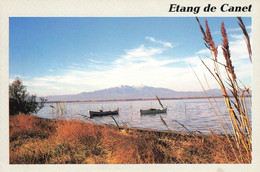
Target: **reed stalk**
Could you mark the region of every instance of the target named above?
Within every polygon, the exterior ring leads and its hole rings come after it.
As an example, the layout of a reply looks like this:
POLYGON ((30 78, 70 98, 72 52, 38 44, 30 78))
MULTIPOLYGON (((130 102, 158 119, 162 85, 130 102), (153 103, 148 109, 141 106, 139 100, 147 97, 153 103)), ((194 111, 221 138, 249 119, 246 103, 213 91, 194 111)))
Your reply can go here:
POLYGON ((57 119, 65 118, 63 119, 65 119, 67 114, 67 107, 66 109, 67 104, 64 102, 56 102, 56 106, 55 108, 52 102, 50 106, 51 108, 52 119, 53 117, 54 119, 54 110, 56 110, 55 113, 57 119))
POLYGON ((242 17, 237 17, 239 21, 238 23, 245 37, 246 42, 249 56, 251 63, 252 61, 252 52, 251 48, 250 39, 248 33, 244 24, 241 18, 242 17))
POLYGON ((163 119, 161 115, 160 114, 160 119, 162 122, 166 127, 170 132, 171 130, 168 126, 164 119, 163 119))
MULTIPOLYGON (((211 53, 213 57, 212 58, 214 64, 214 68, 210 69, 202 59, 202 62, 206 68, 213 77, 217 82, 222 91, 223 96, 227 109, 227 114, 229 118, 232 128, 232 132, 229 127, 225 128, 224 125, 228 127, 228 122, 224 118, 224 114, 219 111, 217 112, 215 108, 219 109, 219 106, 214 107, 210 99, 208 99, 212 107, 225 134, 228 139, 232 149, 232 151, 237 158, 239 163, 251 163, 251 139, 252 133, 251 126, 249 121, 248 108, 251 108, 251 100, 249 107, 246 101, 245 91, 250 96, 249 91, 250 87, 241 88, 239 84, 237 83, 238 79, 231 59, 231 54, 229 46, 228 36, 225 27, 224 22, 221 23, 222 45, 221 47, 222 49, 226 64, 219 66, 218 58, 218 54, 217 47, 215 44, 211 35, 209 25, 206 19, 205 22, 206 31, 205 32, 198 18, 196 18, 203 36, 204 43, 211 53), (225 74, 220 72, 220 67, 224 67, 225 74), (225 81, 222 76, 222 75, 227 77, 225 81), (230 141, 235 140, 235 144, 230 141), (222 120, 218 118, 222 116, 222 120), (231 95, 227 93, 230 91, 231 95)), ((251 49, 250 40, 246 28, 243 23, 242 19, 238 17, 240 27, 245 37, 246 42, 250 61, 252 62, 251 57, 252 53, 251 49)), ((201 82, 200 83, 206 95, 205 90, 201 82)))

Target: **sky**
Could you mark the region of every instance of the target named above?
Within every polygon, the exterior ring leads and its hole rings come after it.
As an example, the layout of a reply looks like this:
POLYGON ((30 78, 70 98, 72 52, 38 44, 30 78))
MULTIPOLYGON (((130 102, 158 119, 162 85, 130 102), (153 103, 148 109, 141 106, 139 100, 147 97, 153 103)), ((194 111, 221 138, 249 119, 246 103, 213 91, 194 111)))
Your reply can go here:
MULTIPOLYGON (((194 17, 74 17, 10 17, 9 24, 9 72, 10 84, 18 77, 22 80, 28 91, 39 96, 75 94, 125 85, 136 86, 146 86, 168 88, 177 91, 201 91, 202 88, 192 69, 192 67, 202 81, 205 80, 205 75, 210 84, 210 88, 218 88, 217 84, 212 78, 203 65, 200 59, 201 57, 209 67, 212 67, 212 61, 206 57, 211 57, 209 50, 205 47, 199 27, 194 17)), ((248 57, 247 49, 243 34, 238 25, 236 17, 209 17, 207 18, 214 42, 219 46, 219 61, 225 63, 221 48, 222 40, 220 30, 221 22, 224 22, 227 32, 230 46, 231 58, 233 64, 238 78, 247 86, 251 86, 251 64, 248 57)), ((251 17, 246 17, 242 20, 246 26, 251 37, 251 17)), ((200 17, 201 24, 205 27, 205 17, 200 17)))

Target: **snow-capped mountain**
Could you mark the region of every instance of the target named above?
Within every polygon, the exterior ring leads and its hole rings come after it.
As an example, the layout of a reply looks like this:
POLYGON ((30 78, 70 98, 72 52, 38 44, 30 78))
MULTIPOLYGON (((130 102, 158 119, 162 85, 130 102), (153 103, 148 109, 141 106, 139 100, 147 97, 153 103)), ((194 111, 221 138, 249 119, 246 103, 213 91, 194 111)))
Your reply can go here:
MULTIPOLYGON (((95 100, 102 100, 123 99, 138 99, 151 98, 155 98, 156 95, 161 98, 170 98, 191 97, 205 97, 205 96, 204 92, 178 92, 170 89, 164 88, 160 88, 144 86, 136 86, 120 85, 122 86, 99 90, 91 92, 83 92, 79 94, 71 95, 48 96, 46 97, 48 101, 74 101, 95 100)), ((218 96, 222 95, 221 90, 217 89, 211 89, 213 90, 208 90, 207 92, 211 97, 211 95, 218 96)))

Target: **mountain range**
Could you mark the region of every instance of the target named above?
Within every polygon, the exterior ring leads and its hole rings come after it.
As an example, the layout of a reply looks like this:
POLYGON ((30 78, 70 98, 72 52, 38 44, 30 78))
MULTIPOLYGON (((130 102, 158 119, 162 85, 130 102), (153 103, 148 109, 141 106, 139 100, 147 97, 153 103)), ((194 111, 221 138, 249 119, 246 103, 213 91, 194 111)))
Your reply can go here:
MULTIPOLYGON (((122 86, 104 89, 91 92, 83 92, 79 94, 71 95, 58 95, 48 96, 46 97, 48 101, 83 101, 98 100, 102 100, 135 99, 146 99, 155 98, 156 95, 160 98, 181 98, 186 97, 184 98, 195 97, 205 97, 205 93, 203 91, 199 92, 189 91, 183 92, 185 91, 175 91, 170 89, 164 88, 160 88, 144 86, 135 87, 135 86, 122 85, 122 86)), ((210 89, 212 90, 207 90, 207 94, 210 96, 221 96, 222 94, 220 89, 210 89)))

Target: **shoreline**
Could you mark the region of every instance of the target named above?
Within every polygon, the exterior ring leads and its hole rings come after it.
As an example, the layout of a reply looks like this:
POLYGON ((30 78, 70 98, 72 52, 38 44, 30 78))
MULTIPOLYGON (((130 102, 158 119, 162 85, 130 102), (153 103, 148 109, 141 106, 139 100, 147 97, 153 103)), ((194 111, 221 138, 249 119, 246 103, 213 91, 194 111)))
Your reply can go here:
MULTIPOLYGON (((157 100, 157 98, 134 98, 132 99, 115 99, 93 100, 64 100, 50 101, 46 101, 46 103, 57 103, 61 102, 68 103, 77 103, 94 102, 112 102, 129 101, 150 101, 157 100)), ((160 98, 160 100, 181 100, 198 99, 214 99, 214 98, 218 99, 223 98, 222 94, 221 96, 216 96, 200 97, 174 97, 164 98, 160 98)), ((252 97, 252 95, 248 96, 246 94, 245 98, 252 97)), ((234 98, 234 96, 229 96, 230 98, 234 98)))
MULTIPOLYGON (((94 102, 109 102, 126 101, 146 101, 157 100, 157 98, 136 98, 134 99, 116 99, 100 100, 69 100, 61 101, 63 100, 57 101, 46 101, 46 103, 57 103, 61 102, 68 103, 77 103, 94 102)), ((167 98, 160 98, 160 100, 178 100, 195 99, 206 99, 211 98, 209 99, 216 98, 223 98, 223 96, 211 96, 209 97, 183 97, 167 98)))
MULTIPOLYGON (((115 129, 122 130, 130 130, 138 132, 148 132, 159 134, 176 135, 190 136, 194 135, 199 136, 210 136, 210 134, 201 134, 195 131, 187 132, 172 131, 168 130, 163 130, 153 129, 145 128, 131 127, 117 126, 113 124, 102 124, 92 123, 88 123, 78 118, 62 119, 64 118, 58 119, 44 118, 33 115, 35 117, 39 119, 50 121, 50 122, 55 121, 55 122, 60 121, 64 121, 62 120, 73 122, 83 122, 87 124, 95 125, 101 127, 111 127, 115 129)), ((218 136, 224 136, 219 134, 218 134, 218 136)))

